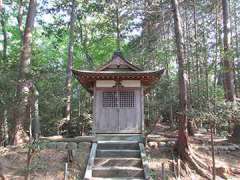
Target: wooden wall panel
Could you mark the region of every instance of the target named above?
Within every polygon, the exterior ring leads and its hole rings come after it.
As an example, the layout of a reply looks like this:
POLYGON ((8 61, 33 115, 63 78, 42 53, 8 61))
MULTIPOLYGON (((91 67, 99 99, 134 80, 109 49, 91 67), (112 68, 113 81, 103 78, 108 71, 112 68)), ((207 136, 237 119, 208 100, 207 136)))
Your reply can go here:
POLYGON ((108 88, 103 89, 103 88, 99 89, 95 89, 95 106, 96 116, 95 129, 96 133, 141 133, 142 131, 142 89, 137 88, 128 90, 129 94, 126 93, 128 91, 122 91, 125 93, 118 92, 117 93, 118 105, 113 107, 107 107, 112 105, 110 104, 112 103, 107 103, 106 102, 107 106, 103 107, 103 92, 113 92, 112 87, 110 91, 108 91, 108 88), (134 92, 134 103, 131 101, 133 100, 132 96, 134 92), (125 98, 129 95, 129 99, 125 98), (120 97, 121 94, 121 99, 120 97))

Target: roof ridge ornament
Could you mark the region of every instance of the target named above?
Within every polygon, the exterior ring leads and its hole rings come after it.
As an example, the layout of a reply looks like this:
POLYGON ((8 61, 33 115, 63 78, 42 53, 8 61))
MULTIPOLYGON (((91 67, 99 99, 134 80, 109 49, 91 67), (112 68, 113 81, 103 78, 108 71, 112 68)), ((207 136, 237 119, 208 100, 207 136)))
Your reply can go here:
POLYGON ((125 60, 125 59, 121 50, 119 49, 117 49, 113 54, 112 58, 114 58, 116 56, 120 57, 120 58, 125 60))

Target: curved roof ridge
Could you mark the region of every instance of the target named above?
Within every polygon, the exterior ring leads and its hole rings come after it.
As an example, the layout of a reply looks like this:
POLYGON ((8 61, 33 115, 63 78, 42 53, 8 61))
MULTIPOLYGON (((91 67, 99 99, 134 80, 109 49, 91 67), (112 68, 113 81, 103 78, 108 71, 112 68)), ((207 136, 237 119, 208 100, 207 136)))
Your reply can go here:
POLYGON ((115 65, 120 66, 122 64, 126 65, 127 67, 133 71, 143 71, 143 69, 135 65, 134 65, 131 63, 126 59, 124 57, 121 51, 118 50, 114 52, 112 57, 107 63, 96 69, 96 71, 103 71, 110 67, 111 65, 115 65))

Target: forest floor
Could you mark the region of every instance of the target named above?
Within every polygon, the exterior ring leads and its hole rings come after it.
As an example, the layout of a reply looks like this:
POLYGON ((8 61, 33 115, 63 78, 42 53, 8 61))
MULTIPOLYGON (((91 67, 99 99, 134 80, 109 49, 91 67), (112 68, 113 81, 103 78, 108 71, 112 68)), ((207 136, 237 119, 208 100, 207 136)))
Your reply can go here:
MULTIPOLYGON (((148 143, 146 149, 149 156, 149 162, 152 177, 156 180, 161 179, 162 163, 164 163, 165 175, 170 179, 175 179, 176 173, 173 172, 173 164, 172 147, 176 139, 177 131, 173 131, 169 129, 169 126, 162 124, 157 124, 156 129, 148 137, 148 143)), ((67 152, 51 149, 43 149, 34 157, 31 169, 31 176, 33 180, 62 180, 64 173, 64 164, 67 160, 67 152)), ((0 147, 0 170, 5 176, 6 180, 19 180, 24 179, 24 175, 26 172, 26 168, 27 148, 23 146, 10 146, 6 147, 0 147)), ((235 180, 240 179, 240 175, 234 175, 228 170, 231 168, 240 168, 240 146, 230 143, 226 139, 219 137, 214 137, 216 162, 216 167, 223 167, 222 172, 223 176, 222 178, 218 176, 217 179, 228 179, 235 180)), ((199 154, 208 160, 204 162, 211 166, 210 134, 206 132, 198 132, 195 137, 190 138, 191 146, 197 154, 199 154)), ((90 146, 89 146, 83 150, 74 153, 74 163, 69 166, 69 179, 76 179, 77 176, 79 180, 83 175, 88 152, 90 146)), ((182 171, 181 170, 181 179, 188 180, 192 180, 203 179, 193 171, 191 173, 191 177, 182 171)))
MULTIPOLYGON (((54 179, 58 180, 62 179, 64 170, 64 163, 66 160, 67 154, 64 152, 62 152, 50 149, 45 149, 47 150, 43 150, 34 158, 32 167, 32 171, 33 173, 31 174, 33 179, 54 179)), ((0 152, 1 156, 0 157, 0 162, 2 166, 3 172, 4 175, 7 180, 20 180, 24 179, 24 175, 26 172, 26 166, 27 152, 28 150, 22 146, 12 147, 14 146, 10 146, 5 148, 1 146, 0 152)))
MULTIPOLYGON (((31 173, 31 180, 62 180, 64 176, 64 166, 68 156, 66 151, 64 151, 53 149, 43 149, 35 155, 32 162, 30 171, 31 173)), ((0 147, 0 168, 2 172, 0 172, 4 175, 6 180, 24 180, 27 168, 26 169, 27 153, 28 149, 23 146, 9 146, 7 147, 0 147)), ((74 162, 70 164, 68 169, 69 173, 69 179, 81 179, 85 170, 86 161, 88 157, 89 150, 90 144, 82 149, 73 153, 74 162)), ((0 179, 1 180, 1 176, 0 179)))
MULTIPOLYGON (((164 174, 170 179, 176 179, 176 170, 174 174, 173 159, 173 155, 172 148, 177 136, 177 131, 172 131, 168 125, 158 123, 152 134, 148 135, 148 144, 146 149, 149 155, 150 167, 152 174, 156 180, 161 179, 162 175, 162 165, 164 162, 164 174)), ((240 174, 235 174, 231 173, 231 168, 240 170, 240 145, 230 143, 227 139, 222 137, 214 136, 216 169, 217 167, 220 175, 221 173, 223 177, 217 176, 216 180, 217 179, 223 179, 240 180, 240 174)), ((191 146, 195 153, 200 155, 204 157, 205 161, 203 160, 207 165, 212 166, 211 146, 210 141, 211 143, 210 133, 198 131, 195 136, 190 138, 191 146)), ((197 175, 195 171, 191 171, 191 175, 187 174, 181 169, 181 179, 188 180, 198 180, 205 179, 197 175)))

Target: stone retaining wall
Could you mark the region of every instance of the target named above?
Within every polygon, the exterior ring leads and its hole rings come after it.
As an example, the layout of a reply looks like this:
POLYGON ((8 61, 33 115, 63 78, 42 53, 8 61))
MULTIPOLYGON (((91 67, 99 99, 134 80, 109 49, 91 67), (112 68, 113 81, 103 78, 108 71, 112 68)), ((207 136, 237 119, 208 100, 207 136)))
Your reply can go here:
POLYGON ((59 151, 72 150, 77 150, 79 149, 89 151, 90 149, 91 143, 89 142, 78 142, 80 143, 72 142, 43 142, 44 146, 44 148, 52 149, 61 150, 59 151))
POLYGON ((43 149, 52 149, 57 151, 66 152, 66 155, 68 150, 72 150, 73 159, 78 168, 74 170, 77 171, 75 172, 71 172, 73 168, 69 169, 69 174, 72 175, 76 174, 76 172, 78 177, 80 177, 80 179, 83 179, 84 174, 87 164, 90 152, 91 146, 92 143, 90 142, 56 142, 46 141, 42 141, 43 149))

